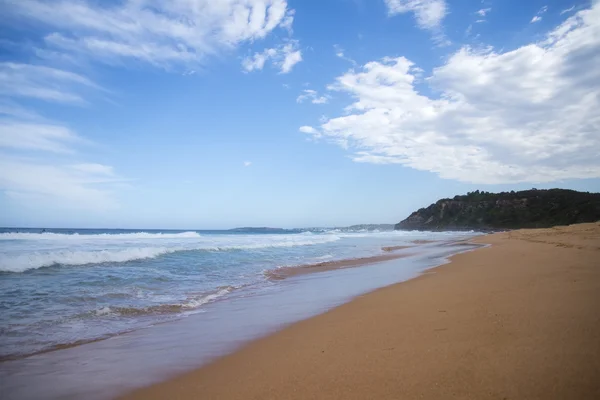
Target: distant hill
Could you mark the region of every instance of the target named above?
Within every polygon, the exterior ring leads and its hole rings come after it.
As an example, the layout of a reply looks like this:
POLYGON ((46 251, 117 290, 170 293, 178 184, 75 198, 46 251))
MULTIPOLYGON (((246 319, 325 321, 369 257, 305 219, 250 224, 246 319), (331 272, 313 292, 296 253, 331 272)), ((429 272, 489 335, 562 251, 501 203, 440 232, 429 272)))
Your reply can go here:
POLYGON ((260 227, 240 227, 238 228, 231 229, 228 231, 232 232, 247 233, 286 233, 295 232, 298 230, 293 230, 280 228, 260 227))
POLYGON ((352 230, 350 231, 366 230, 370 231, 375 230, 384 231, 391 230, 395 229, 393 224, 360 224, 358 225, 354 225, 341 229, 352 230))
POLYGON ((396 230, 487 230, 548 227, 587 222, 594 222, 600 220, 600 193, 590 193, 559 189, 541 190, 533 189, 524 191, 493 193, 476 191, 463 195, 456 196, 452 199, 442 199, 427 207, 414 212, 407 218, 394 226, 396 230))

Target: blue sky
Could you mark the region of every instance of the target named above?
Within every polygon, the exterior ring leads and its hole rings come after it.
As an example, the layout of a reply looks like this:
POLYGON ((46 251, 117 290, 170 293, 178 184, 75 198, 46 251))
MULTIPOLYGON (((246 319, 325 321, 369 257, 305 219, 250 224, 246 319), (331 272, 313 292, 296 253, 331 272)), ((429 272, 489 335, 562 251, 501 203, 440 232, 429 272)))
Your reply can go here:
POLYGON ((202 229, 242 226, 337 226, 361 223, 394 223, 435 200, 477 189, 492 191, 558 187, 589 191, 600 191, 600 33, 600 3, 596 1, 434 0, 182 0, 70 1, 0 0, 0 144, 0 226, 26 226, 202 229))

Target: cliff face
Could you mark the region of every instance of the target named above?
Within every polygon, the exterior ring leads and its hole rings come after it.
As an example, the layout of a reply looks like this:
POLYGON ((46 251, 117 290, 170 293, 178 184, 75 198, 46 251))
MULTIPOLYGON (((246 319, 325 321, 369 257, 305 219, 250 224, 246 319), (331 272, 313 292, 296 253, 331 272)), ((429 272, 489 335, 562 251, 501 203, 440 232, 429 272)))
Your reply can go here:
POLYGON ((600 193, 591 193, 560 189, 540 190, 533 189, 527 191, 513 192, 491 193, 475 191, 463 196, 456 196, 452 199, 442 199, 431 205, 414 212, 406 219, 395 225, 394 230, 469 230, 474 229, 485 230, 547 227, 587 222, 594 222, 600 220, 600 193))

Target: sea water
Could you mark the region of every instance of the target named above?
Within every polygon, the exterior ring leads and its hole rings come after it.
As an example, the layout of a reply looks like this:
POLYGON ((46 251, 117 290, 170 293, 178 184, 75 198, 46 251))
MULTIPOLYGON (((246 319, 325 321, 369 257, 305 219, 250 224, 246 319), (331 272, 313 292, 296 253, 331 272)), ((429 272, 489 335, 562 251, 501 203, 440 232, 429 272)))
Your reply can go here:
POLYGON ((409 278, 426 268, 442 263, 447 256, 465 249, 453 242, 476 235, 472 232, 357 231, 333 229, 279 231, 273 234, 262 231, 194 231, 60 230, 2 229, 0 233, 0 355, 5 361, 0 364, 0 378, 10 398, 82 396, 104 398, 198 366, 250 339, 272 331, 286 324, 314 315, 366 291, 409 278), (300 266, 326 261, 373 256, 383 253, 382 246, 415 246, 404 250, 407 257, 370 266, 318 273, 276 281, 269 280, 265 272, 284 266, 300 266), (435 242, 416 246, 413 242, 423 240, 435 242))

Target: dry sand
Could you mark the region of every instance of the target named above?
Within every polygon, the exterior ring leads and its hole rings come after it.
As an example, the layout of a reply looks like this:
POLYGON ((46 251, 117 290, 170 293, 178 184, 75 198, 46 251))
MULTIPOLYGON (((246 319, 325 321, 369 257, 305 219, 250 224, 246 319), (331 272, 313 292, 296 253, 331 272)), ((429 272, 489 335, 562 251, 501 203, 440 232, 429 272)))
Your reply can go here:
POLYGON ((476 241, 493 245, 453 257, 452 262, 416 279, 377 290, 319 316, 295 324, 271 336, 255 341, 236 352, 202 368, 166 382, 133 392, 125 398, 133 399, 450 399, 600 399, 600 223, 540 230, 517 231, 480 237, 476 241))

